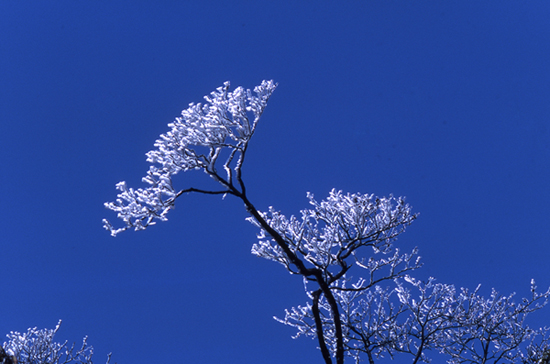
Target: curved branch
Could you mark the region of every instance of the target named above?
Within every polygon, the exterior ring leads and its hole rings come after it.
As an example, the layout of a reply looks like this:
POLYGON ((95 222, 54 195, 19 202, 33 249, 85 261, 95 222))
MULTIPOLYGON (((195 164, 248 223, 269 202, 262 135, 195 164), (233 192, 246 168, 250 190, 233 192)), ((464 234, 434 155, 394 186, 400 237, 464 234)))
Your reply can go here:
POLYGON ((319 301, 321 293, 321 290, 317 290, 312 293, 313 299, 312 311, 314 318, 319 345, 324 359, 326 364, 332 364, 332 359, 331 361, 330 353, 327 347, 324 336, 324 332, 322 322, 320 315, 319 305, 319 301))
POLYGON ((213 191, 205 190, 194 188, 189 188, 182 190, 177 193, 174 199, 181 196, 182 194, 191 192, 195 192, 205 194, 219 195, 220 194, 233 194, 233 192, 229 190, 217 191, 213 191))
MULTIPOLYGON (((342 326, 338 305, 334 296, 321 270, 317 268, 307 268, 302 260, 290 249, 289 245, 282 236, 269 225, 254 206, 248 199, 245 194, 239 192, 233 188, 233 194, 241 199, 244 203, 247 210, 267 233, 271 236, 283 251, 293 265, 295 265, 300 275, 307 277, 314 277, 331 308, 332 315, 334 320, 336 343, 336 364, 344 364, 344 350, 342 326)), ((317 326, 317 330, 322 329, 322 323, 321 327, 317 326)))

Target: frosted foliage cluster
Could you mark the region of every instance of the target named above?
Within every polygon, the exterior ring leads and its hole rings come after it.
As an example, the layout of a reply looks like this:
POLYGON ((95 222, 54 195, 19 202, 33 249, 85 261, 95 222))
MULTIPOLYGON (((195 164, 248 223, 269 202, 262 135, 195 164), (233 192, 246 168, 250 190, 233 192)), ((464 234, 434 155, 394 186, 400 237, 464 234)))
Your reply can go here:
POLYGON ((489 297, 485 298, 479 294, 479 286, 472 292, 463 288, 457 293, 453 285, 437 284, 431 278, 426 284, 411 277, 405 277, 404 282, 397 282, 396 292, 400 303, 405 309, 404 319, 400 325, 402 339, 395 345, 398 351, 412 353, 426 360, 425 350, 433 349, 449 357, 447 362, 451 364, 466 363, 536 363, 548 349, 547 328, 530 328, 525 321, 527 315, 540 309, 547 304, 550 292, 537 293, 535 283, 531 281, 531 297, 521 299, 519 303, 514 301, 514 294, 503 296, 493 289, 489 297), (405 283, 417 291, 413 296, 410 288, 406 288, 405 283))
POLYGON ((227 174, 226 183, 232 183, 235 174, 239 174, 244 152, 270 96, 277 85, 272 81, 264 81, 254 89, 254 93, 239 87, 229 92, 230 83, 226 82, 209 96, 205 96, 206 103, 190 104, 175 121, 169 124, 170 131, 163 135, 153 144, 158 148, 147 153, 147 161, 160 166, 151 166, 143 180, 151 186, 144 189, 128 188, 124 181, 115 185, 120 192, 116 201, 104 204, 107 208, 117 212, 119 218, 125 222, 125 227, 115 229, 108 220, 104 220, 104 227, 114 235, 129 228, 141 230, 155 223, 155 218, 165 222, 167 213, 174 207, 174 202, 178 194, 172 184, 172 176, 182 171, 201 169, 219 182, 221 178, 216 170, 216 163, 223 149, 229 150, 224 157, 223 168, 227 174))
MULTIPOLYGON (((410 355, 413 363, 430 361, 429 353, 438 353, 447 357, 447 363, 533 363, 545 352, 547 345, 547 329, 531 329, 525 322, 525 316, 545 306, 550 292, 537 293, 532 281, 531 297, 518 303, 513 302, 514 295, 501 296, 494 290, 488 299, 478 294, 479 288, 472 292, 462 288, 458 293, 453 285, 436 283, 434 279, 423 282, 412 277, 408 274, 421 266, 415 249, 409 254, 401 253, 392 243, 416 217, 402 198, 379 198, 372 195, 348 194, 333 190, 325 201, 317 202, 310 193, 308 199, 313 208, 301 211, 301 216, 288 218, 272 208, 261 216, 277 234, 282 237, 294 255, 299 256, 313 269, 319 270, 336 302, 337 310, 330 304, 326 293, 319 290, 319 276, 304 276, 305 291, 311 302, 285 310, 285 316, 275 320, 298 329, 295 338, 302 336, 319 338, 319 334, 333 358, 337 352, 337 332, 334 312, 338 312, 345 354, 358 362, 366 359, 372 363, 384 357, 394 358, 398 354, 410 355), (315 305, 318 309, 320 324, 316 324, 315 305), (353 280, 352 271, 358 278, 353 280)), ((252 254, 283 264, 291 273, 301 274, 293 263, 273 238, 254 218, 248 219, 260 228, 259 240, 252 248, 252 254)))
MULTIPOLYGON (((262 213, 262 216, 277 233, 284 238, 293 252, 300 255, 314 267, 322 269, 326 274, 331 275, 330 266, 344 267, 348 265, 347 261, 351 259, 360 266, 369 270, 384 263, 384 259, 376 260, 372 257, 366 261, 357 254, 359 248, 370 247, 375 254, 386 254, 391 250, 393 241, 415 217, 411 212, 410 206, 404 202, 404 198, 375 198, 371 195, 351 194, 344 194, 340 191, 332 190, 326 200, 317 202, 310 192, 307 196, 314 209, 301 210, 301 219, 294 216, 288 218, 271 208, 268 213, 262 213)), ((281 249, 265 230, 261 229, 258 243, 253 245, 252 254, 281 263, 291 270, 291 263, 281 249)), ((262 228, 252 217, 249 221, 262 228)))
MULTIPOLYGON (((432 358, 428 354, 438 354, 444 356, 448 364, 471 363, 541 363, 539 359, 548 353, 548 327, 530 328, 525 321, 527 315, 544 307, 547 303, 550 292, 537 293, 533 281, 531 287, 531 297, 522 299, 519 304, 513 300, 515 295, 503 296, 493 290, 488 298, 481 296, 478 288, 472 292, 463 288, 457 293, 453 285, 435 283, 434 278, 425 283, 407 275, 394 279, 394 285, 385 287, 376 285, 364 291, 359 284, 348 287, 344 284, 333 288, 339 307, 346 355, 358 363, 366 358, 371 363, 386 357, 395 359, 398 354, 411 355, 411 363, 430 362, 432 358)), ((312 306, 309 302, 306 306, 298 306, 286 311, 284 319, 274 318, 280 322, 296 328, 298 332, 294 338, 301 336, 317 337, 312 306)), ((331 308, 326 299, 322 298, 319 304, 322 311, 324 338, 334 356, 336 344, 334 321, 331 308)))
MULTIPOLYGON (((263 219, 285 242, 295 256, 299 256, 314 270, 321 272, 322 280, 327 282, 328 288, 336 300, 341 317, 344 340, 349 350, 353 345, 354 338, 353 331, 360 321, 362 335, 380 337, 379 341, 388 342, 381 337, 389 334, 389 327, 394 324, 392 320, 394 309, 387 299, 389 294, 378 285, 382 282, 402 277, 408 272, 421 266, 415 249, 407 254, 394 247, 393 242, 416 217, 402 198, 357 194, 344 194, 340 191, 332 190, 327 199, 318 202, 311 193, 307 195, 310 204, 314 208, 302 210, 300 218, 293 216, 288 218, 271 207, 267 213, 260 213, 263 219), (360 278, 353 280, 352 271, 360 278)), ((311 282, 319 282, 319 275, 304 278, 306 292, 313 303, 286 310, 285 318, 276 320, 299 329, 296 337, 304 335, 318 337, 318 329, 312 309, 316 302, 323 315, 319 316, 324 332, 324 338, 334 356, 337 349, 335 322, 333 314, 335 310, 326 299, 326 290, 323 295, 317 286, 309 288, 311 282), (315 294, 320 298, 315 300, 315 294)), ((252 254, 283 264, 291 273, 301 274, 273 237, 253 218, 248 219, 260 228, 259 240, 252 248, 252 254)))
MULTIPOLYGON (((9 342, 4 342, 3 347, 8 354, 15 356, 18 364, 66 364, 70 363, 87 364, 93 364, 92 360, 93 348, 87 344, 87 337, 83 339, 82 345, 78 348, 73 345, 69 346, 67 342, 61 343, 54 341, 54 337, 60 327, 61 322, 60 320, 55 329, 45 329, 29 328, 26 333, 10 332, 7 336, 9 342)), ((110 353, 106 362, 110 363, 110 353)))

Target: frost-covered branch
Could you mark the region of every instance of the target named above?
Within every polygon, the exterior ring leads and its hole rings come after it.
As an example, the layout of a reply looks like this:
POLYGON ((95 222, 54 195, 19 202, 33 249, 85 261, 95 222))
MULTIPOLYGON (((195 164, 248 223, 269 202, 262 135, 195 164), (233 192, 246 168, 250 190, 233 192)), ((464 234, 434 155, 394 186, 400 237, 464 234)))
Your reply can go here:
POLYGON ((397 282, 397 293, 400 301, 407 309, 408 318, 402 326, 406 333, 405 338, 396 349, 401 352, 413 354, 415 364, 418 360, 427 361, 426 351, 432 349, 449 357, 447 362, 451 364, 466 363, 534 363, 534 358, 540 358, 543 352, 548 349, 547 329, 532 329, 524 322, 527 315, 544 307, 550 296, 550 290, 543 293, 537 293, 533 280, 531 286, 531 297, 522 299, 520 303, 513 301, 514 294, 503 296, 493 289, 488 299, 478 295, 479 287, 472 292, 463 288, 457 293, 453 285, 437 284, 431 278, 426 284, 411 277, 406 277, 403 282, 397 282), (404 286, 405 282, 411 284, 418 293, 414 294, 404 286))
MULTIPOLYGON (((476 291, 470 293, 463 289, 459 296, 459 301, 464 302, 461 308, 462 312, 458 316, 457 323, 462 329, 453 331, 452 344, 441 349, 451 357, 450 363, 462 363, 475 362, 492 363, 524 361, 531 356, 534 346, 539 339, 546 337, 546 329, 532 329, 525 322, 526 316, 546 306, 550 295, 550 289, 542 293, 537 293, 534 281, 531 281, 531 297, 521 299, 520 303, 513 300, 515 295, 502 296, 493 289, 490 296, 486 298, 479 296, 476 291), (526 343, 530 344, 526 347, 522 347, 526 343)), ((545 338, 544 347, 548 351, 548 342, 545 338)))
MULTIPOLYGON (((326 280, 331 284, 341 278, 354 263, 370 272, 371 284, 378 280, 374 275, 384 266, 392 266, 394 271, 402 262, 410 261, 410 256, 402 256, 398 254, 389 260, 382 258, 377 260, 372 257, 367 261, 359 255, 360 248, 371 247, 374 254, 387 255, 392 249, 392 242, 416 217, 402 198, 375 198, 371 195, 351 194, 344 195, 341 191, 332 190, 326 200, 317 203, 312 194, 308 194, 308 199, 315 208, 302 210, 300 219, 294 216, 288 218, 271 207, 268 212, 261 215, 275 231, 285 239, 293 253, 301 256, 313 267, 322 270, 326 280)), ((253 245, 252 254, 278 262, 290 268, 291 264, 271 236, 252 218, 247 219, 262 229, 258 236, 259 242, 253 245)))
MULTIPOLYGON (((305 276, 306 292, 313 303, 287 311, 284 319, 277 320, 298 329, 298 335, 317 336, 322 353, 328 346, 332 356, 337 357, 340 350, 349 351, 354 330, 362 330, 355 325, 358 312, 349 306, 353 300, 349 297, 361 295, 382 281, 395 279, 420 266, 418 258, 412 259, 416 254, 416 249, 410 254, 403 254, 393 247, 393 241, 416 217, 402 198, 376 198, 372 195, 348 194, 333 190, 327 199, 320 202, 316 201, 312 194, 307 194, 313 209, 302 210, 300 219, 292 215, 289 219, 271 207, 268 213, 260 214, 271 229, 275 230, 276 234, 284 239, 292 255, 285 252, 269 232, 254 218, 248 219, 260 228, 259 241, 252 248, 252 254, 281 263, 292 273, 304 275, 298 270, 293 270, 294 263, 290 261, 289 256, 297 256, 312 269, 320 272, 322 276, 305 276), (308 281, 327 286, 328 290, 308 289, 308 281), (351 270, 355 267, 359 275, 356 283, 352 283, 351 270), (362 255, 370 251, 365 248, 370 248, 371 255, 368 259, 362 255), (368 279, 363 278, 362 274, 366 269, 368 279), (354 311, 352 316, 344 314, 354 311)), ((377 350, 385 350, 389 342, 384 345, 376 344, 377 350)), ((369 347, 368 352, 372 353, 373 349, 369 347)))
MULTIPOLYGON (((93 364, 92 358, 93 352, 93 348, 87 344, 87 336, 83 340, 82 344, 79 348, 73 344, 69 346, 67 341, 60 343, 54 341, 54 337, 61 325, 60 320, 55 329, 45 329, 29 328, 26 333, 12 332, 7 335, 8 341, 3 343, 3 348, 8 355, 15 358, 14 363, 21 364, 67 364, 71 363, 78 364, 93 364)), ((110 360, 110 353, 105 363, 109 364, 110 360)))
POLYGON ((155 220, 166 221, 168 212, 174 207, 175 199, 185 192, 236 194, 244 192, 241 169, 246 149, 269 98, 277 85, 272 81, 264 81, 255 88, 254 93, 241 87, 229 92, 230 83, 226 82, 209 96, 205 96, 206 103, 190 104, 188 109, 182 111, 182 116, 167 125, 172 129, 161 136, 154 144, 157 149, 147 153, 147 161, 161 166, 151 166, 143 180, 150 187, 135 189, 127 187, 126 182, 119 182, 116 186, 120 192, 115 202, 105 203, 106 208, 115 211, 126 225, 117 229, 107 220, 103 220, 104 226, 113 236, 130 228, 142 230, 151 225, 155 224, 155 220), (223 191, 209 191, 193 188, 177 191, 173 188, 172 177, 178 173, 196 169, 201 169, 223 187, 223 191), (220 162, 226 176, 219 175, 217 166, 220 162))

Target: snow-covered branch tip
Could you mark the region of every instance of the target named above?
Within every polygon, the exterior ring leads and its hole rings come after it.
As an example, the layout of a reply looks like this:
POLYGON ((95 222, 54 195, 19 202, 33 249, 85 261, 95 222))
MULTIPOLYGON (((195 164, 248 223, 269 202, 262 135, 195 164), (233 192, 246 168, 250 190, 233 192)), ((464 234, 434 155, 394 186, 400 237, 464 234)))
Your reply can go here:
POLYGON ((166 215, 174 206, 175 199, 184 191, 177 192, 172 185, 172 176, 178 173, 196 169, 200 169, 221 184, 227 194, 236 194, 244 188, 241 178, 241 167, 248 143, 267 104, 268 99, 278 85, 272 81, 264 81, 254 88, 254 93, 241 87, 229 92, 230 83, 226 82, 209 95, 204 97, 206 103, 192 103, 168 126, 172 129, 159 137, 154 146, 158 148, 147 153, 147 161, 161 166, 151 166, 147 174, 142 180, 151 186, 144 188, 135 189, 127 187, 126 182, 119 182, 116 186, 120 192, 115 202, 104 203, 106 208, 115 211, 120 219, 124 221, 125 226, 116 229, 108 220, 103 219, 104 227, 114 236, 128 229, 142 230, 151 225, 155 224, 155 220, 167 221, 166 215), (221 166, 225 172, 225 176, 219 174, 217 168, 221 166), (222 150, 228 150, 222 155, 222 150), (217 160, 223 155, 222 160, 217 160))

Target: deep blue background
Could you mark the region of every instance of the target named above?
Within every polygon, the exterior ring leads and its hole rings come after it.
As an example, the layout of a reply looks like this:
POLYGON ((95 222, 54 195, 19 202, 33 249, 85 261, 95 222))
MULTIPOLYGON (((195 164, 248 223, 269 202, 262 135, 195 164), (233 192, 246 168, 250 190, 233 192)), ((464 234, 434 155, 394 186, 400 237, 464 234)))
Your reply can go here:
MULTIPOLYGON (((125 232, 115 239, 101 228, 101 218, 117 220, 102 204, 116 198, 115 183, 124 180, 138 188, 148 167, 144 155, 179 112, 227 80, 250 89, 266 78, 279 82, 250 146, 244 172, 251 200, 264 211, 270 204, 290 215, 307 206, 306 190, 323 199, 333 187, 348 192, 405 195, 420 216, 398 242, 406 251, 417 245, 425 265, 418 276, 473 289, 481 282, 485 294, 493 287, 501 292, 528 295, 530 278, 535 278, 541 290, 549 286, 550 150, 550 4, 546 1, 273 1, 0 1, 0 197, 1 307, 0 335, 34 326, 53 328, 60 317, 64 321, 58 338, 78 341, 87 334, 100 364, 110 350, 118 364, 157 362, 200 363, 314 363, 322 360, 310 339, 291 340, 294 330, 277 323, 270 317, 305 301, 301 281, 278 265, 250 255, 256 232, 238 200, 191 194, 180 199, 169 220, 142 232, 125 232)), ((179 177, 179 187, 200 186, 203 174, 179 177)), ((534 325, 550 325, 550 308, 535 316, 534 325)))

